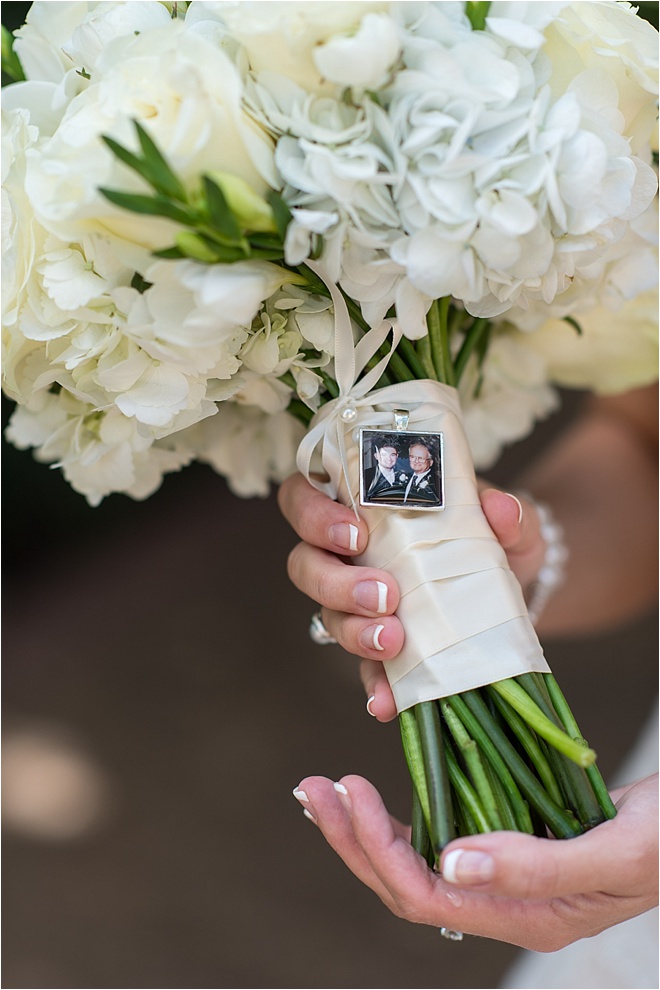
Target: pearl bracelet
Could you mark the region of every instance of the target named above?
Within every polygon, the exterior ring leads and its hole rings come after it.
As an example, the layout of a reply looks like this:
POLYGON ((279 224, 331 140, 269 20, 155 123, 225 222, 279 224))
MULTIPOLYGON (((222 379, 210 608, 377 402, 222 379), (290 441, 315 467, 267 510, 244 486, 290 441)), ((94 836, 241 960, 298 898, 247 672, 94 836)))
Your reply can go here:
POLYGON ((550 597, 566 581, 565 565, 569 555, 564 540, 563 528, 555 520, 549 507, 539 503, 527 493, 523 493, 524 497, 534 505, 540 520, 540 533, 546 545, 544 558, 535 580, 532 584, 527 605, 528 613, 532 624, 536 624, 550 597))

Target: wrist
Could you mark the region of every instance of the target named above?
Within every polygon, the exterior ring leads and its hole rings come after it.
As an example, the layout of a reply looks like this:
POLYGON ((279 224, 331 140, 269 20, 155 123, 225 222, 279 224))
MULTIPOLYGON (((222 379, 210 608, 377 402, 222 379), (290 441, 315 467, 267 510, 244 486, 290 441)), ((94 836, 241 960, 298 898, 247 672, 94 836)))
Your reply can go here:
POLYGON ((539 521, 539 532, 545 548, 543 559, 535 577, 529 584, 525 595, 528 612, 532 624, 536 625, 550 599, 564 583, 566 578, 566 564, 569 554, 564 539, 563 527, 557 522, 548 506, 535 500, 527 491, 520 494, 535 508, 539 521))

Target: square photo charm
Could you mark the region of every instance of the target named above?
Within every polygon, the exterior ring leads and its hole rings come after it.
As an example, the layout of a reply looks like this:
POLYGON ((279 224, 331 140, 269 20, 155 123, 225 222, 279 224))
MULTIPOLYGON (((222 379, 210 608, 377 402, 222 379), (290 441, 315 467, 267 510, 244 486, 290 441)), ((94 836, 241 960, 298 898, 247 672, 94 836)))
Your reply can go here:
POLYGON ((360 503, 365 506, 372 505, 413 510, 444 509, 443 460, 443 433, 417 433, 406 431, 389 431, 362 429, 360 433, 360 503))

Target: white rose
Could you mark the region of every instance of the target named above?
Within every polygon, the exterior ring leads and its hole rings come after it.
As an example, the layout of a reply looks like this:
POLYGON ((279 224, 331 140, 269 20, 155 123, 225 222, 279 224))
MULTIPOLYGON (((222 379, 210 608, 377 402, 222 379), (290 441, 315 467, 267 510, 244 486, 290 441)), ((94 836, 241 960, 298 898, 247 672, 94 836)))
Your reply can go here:
POLYGON ((45 232, 37 222, 25 192, 26 151, 34 144, 38 136, 36 128, 29 124, 29 116, 26 111, 16 110, 8 113, 3 110, 2 115, 2 318, 3 326, 11 325, 16 321, 20 307, 24 299, 33 264, 43 244, 45 232))
POLYGON ((324 88, 324 78, 315 61, 315 53, 336 36, 350 35, 358 30, 365 15, 389 9, 390 4, 379 0, 363 2, 334 2, 330 0, 316 0, 312 3, 283 0, 274 3, 267 0, 229 0, 229 2, 215 2, 193 3, 186 18, 192 22, 210 19, 221 22, 245 50, 251 68, 256 74, 267 69, 279 73, 311 92, 321 92, 324 88))
POLYGON ((15 50, 28 80, 60 82, 69 71, 81 70, 90 73, 101 50, 112 38, 134 34, 155 27, 167 25, 170 16, 164 4, 151 0, 140 2, 56 2, 40 2, 31 3, 25 22, 15 33, 15 50))
POLYGON ((658 311, 657 288, 645 292, 626 302, 616 312, 604 307, 596 307, 577 317, 582 333, 562 319, 550 319, 539 329, 526 335, 526 345, 545 361, 549 379, 562 386, 592 390, 598 393, 611 394, 645 386, 655 382, 658 377, 658 311))
POLYGON ((552 62, 551 86, 556 93, 564 92, 571 82, 583 69, 600 68, 608 74, 618 89, 620 110, 625 120, 623 132, 631 141, 631 150, 636 154, 649 140, 657 121, 657 105, 654 97, 658 92, 658 33, 648 22, 636 15, 636 8, 627 3, 604 0, 568 4, 545 31, 546 42, 543 50, 552 62))
POLYGON ((242 108, 242 84, 236 69, 225 53, 175 20, 165 28, 147 31, 135 37, 113 39, 101 53, 88 87, 70 103, 54 136, 43 144, 29 163, 26 187, 34 209, 45 226, 65 239, 74 240, 81 228, 108 230, 130 242, 152 249, 170 245, 175 225, 160 218, 139 216, 113 206, 98 191, 99 186, 144 192, 144 183, 114 157, 99 137, 108 133, 121 143, 135 149, 137 141, 132 120, 140 120, 186 185, 196 186, 200 174, 217 169, 243 177, 260 196, 276 181, 271 140, 242 108))

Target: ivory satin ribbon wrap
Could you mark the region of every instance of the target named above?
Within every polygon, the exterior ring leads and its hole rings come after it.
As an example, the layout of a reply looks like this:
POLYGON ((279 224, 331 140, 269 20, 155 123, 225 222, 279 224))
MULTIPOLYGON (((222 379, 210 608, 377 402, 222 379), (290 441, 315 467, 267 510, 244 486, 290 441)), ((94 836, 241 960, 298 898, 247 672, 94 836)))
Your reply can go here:
MULTIPOLYGON (((316 488, 358 510, 360 471, 359 428, 374 428, 394 432, 394 410, 408 411, 410 432, 443 433, 445 509, 420 511, 361 505, 360 514, 369 526, 368 548, 355 562, 389 571, 396 579, 402 594, 397 612, 405 632, 405 645, 397 658, 384 664, 399 712, 418 703, 445 697, 530 671, 550 671, 527 611, 520 586, 508 565, 505 554, 490 527, 481 508, 470 451, 463 427, 457 390, 432 380, 410 381, 369 392, 369 385, 383 373, 379 366, 355 383, 371 348, 365 345, 360 359, 347 369, 341 367, 337 346, 347 349, 346 325, 336 333, 335 372, 341 396, 320 408, 299 448, 298 467, 316 488), (312 473, 320 444, 322 464, 329 481, 319 481, 312 473)), ((329 284, 335 304, 336 324, 344 317, 338 290, 329 284)), ((373 353, 381 346, 389 326, 372 333, 373 353)))

